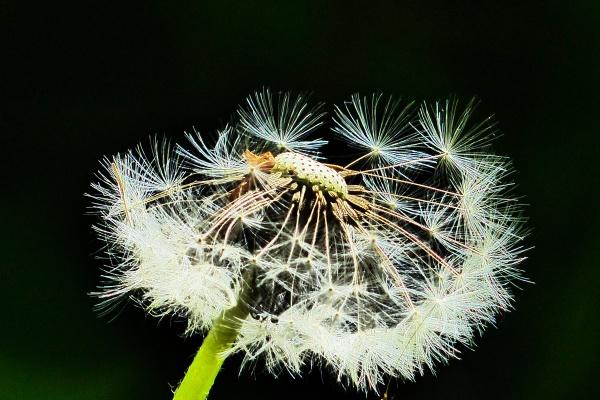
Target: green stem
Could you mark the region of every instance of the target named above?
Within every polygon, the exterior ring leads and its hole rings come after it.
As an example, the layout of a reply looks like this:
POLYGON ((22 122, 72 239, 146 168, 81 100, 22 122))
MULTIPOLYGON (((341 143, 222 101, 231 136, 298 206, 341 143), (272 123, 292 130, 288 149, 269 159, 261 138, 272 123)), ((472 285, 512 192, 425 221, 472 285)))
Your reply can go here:
POLYGON ((225 311, 214 323, 213 326, 204 340, 185 376, 176 390, 174 396, 174 400, 205 400, 225 359, 222 355, 223 352, 231 347, 239 332, 241 321, 247 317, 249 311, 245 301, 241 298, 235 307, 225 311))

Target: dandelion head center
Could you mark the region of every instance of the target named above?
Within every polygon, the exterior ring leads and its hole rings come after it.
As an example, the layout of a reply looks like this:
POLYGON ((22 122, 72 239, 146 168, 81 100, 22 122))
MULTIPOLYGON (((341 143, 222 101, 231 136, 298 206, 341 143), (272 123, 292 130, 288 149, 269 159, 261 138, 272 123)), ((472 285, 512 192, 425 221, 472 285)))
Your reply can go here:
POLYGON ((283 152, 275 157, 275 161, 272 171, 288 174, 297 180, 308 184, 312 186, 318 186, 320 190, 336 193, 340 198, 345 198, 348 193, 348 187, 343 177, 336 171, 332 168, 307 156, 298 153, 288 152, 283 152))

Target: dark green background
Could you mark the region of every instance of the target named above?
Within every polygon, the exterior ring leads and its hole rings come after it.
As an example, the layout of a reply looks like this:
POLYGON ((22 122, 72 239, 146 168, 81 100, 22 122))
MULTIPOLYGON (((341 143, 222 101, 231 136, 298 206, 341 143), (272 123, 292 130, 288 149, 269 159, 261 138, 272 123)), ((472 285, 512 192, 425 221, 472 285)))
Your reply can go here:
MULTIPOLYGON (((100 263, 92 254, 101 247, 88 228, 94 219, 84 215, 88 201, 83 198, 101 157, 125 150, 157 132, 179 140, 193 125, 206 133, 222 125, 247 93, 261 87, 312 91, 316 99, 331 103, 346 100, 353 91, 384 91, 416 100, 442 98, 452 93, 464 98, 476 95, 481 99, 480 116, 495 113, 504 134, 496 144, 497 151, 514 158, 520 193, 525 195, 532 227, 530 259, 523 265, 534 284, 517 293, 516 310, 499 318, 498 328, 491 328, 477 341, 478 347, 414 383, 391 384, 391 399, 541 399, 590 398, 596 390, 598 356, 600 216, 598 198, 600 51, 600 12, 597 1, 428 2, 280 2, 263 4, 222 1, 207 4, 198 1, 130 3, 84 2, 7 5, 1 7, 2 64, 0 117, 2 177, 0 363, 0 399, 166 399, 188 364, 201 338, 182 338, 183 325, 177 321, 149 319, 137 308, 127 306, 113 322, 96 316, 87 293, 95 289, 100 263)), ((273 378, 259 371, 238 373, 239 358, 228 360, 214 390, 213 399, 359 399, 365 397, 339 388, 330 374, 316 370, 301 379, 273 378)))

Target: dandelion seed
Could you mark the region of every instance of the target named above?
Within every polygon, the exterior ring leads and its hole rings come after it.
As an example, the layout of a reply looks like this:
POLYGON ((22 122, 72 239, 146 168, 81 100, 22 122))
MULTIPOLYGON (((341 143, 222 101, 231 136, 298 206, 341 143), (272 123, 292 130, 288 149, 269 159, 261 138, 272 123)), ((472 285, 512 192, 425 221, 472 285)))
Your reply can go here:
POLYGON ((273 96, 269 90, 264 90, 255 94, 247 99, 247 108, 239 108, 238 113, 244 134, 254 137, 262 142, 260 146, 270 146, 276 151, 290 151, 314 153, 327 142, 321 139, 301 140, 320 126, 324 115, 320 110, 323 106, 319 104, 312 107, 308 105, 303 96, 292 97, 291 93, 281 93, 278 97, 278 101, 274 101, 273 96))
POLYGON ((401 110, 398 101, 394 101, 391 96, 385 101, 382 94, 374 94, 369 98, 354 94, 350 102, 345 103, 344 108, 336 107, 333 130, 352 146, 369 151, 345 167, 349 167, 363 159, 377 165, 382 164, 387 166, 399 164, 405 164, 411 167, 416 167, 427 160, 421 158, 422 154, 416 150, 416 142, 417 136, 408 123, 411 113, 412 102, 408 104, 401 110))
MULTIPOLYGON (((191 147, 178 146, 175 151, 165 142, 155 142, 150 158, 141 149, 105 160, 94 187, 93 206, 101 218, 95 230, 106 243, 106 253, 110 261, 98 294, 107 308, 117 300, 130 296, 151 315, 184 318, 188 334, 210 331, 197 358, 201 363, 209 347, 223 356, 238 352, 244 355, 242 366, 261 361, 275 375, 285 370, 298 375, 306 365, 321 364, 335 371, 336 378, 366 391, 380 388, 385 376, 409 379, 453 357, 502 311, 511 308, 511 285, 522 279, 518 265, 523 259, 523 221, 516 200, 511 197, 507 161, 489 153, 489 122, 471 124, 473 102, 460 114, 456 101, 422 107, 417 116, 376 94, 369 98, 356 95, 342 108, 337 108, 332 130, 352 147, 367 151, 337 166, 315 156, 326 142, 310 137, 316 132, 325 137, 323 114, 300 97, 285 93, 275 99, 267 90, 251 96, 232 123, 219 132, 213 145, 198 132, 188 135, 191 147)), ((201 384, 200 393, 207 393, 211 383, 194 383, 186 377, 175 395, 201 384)))

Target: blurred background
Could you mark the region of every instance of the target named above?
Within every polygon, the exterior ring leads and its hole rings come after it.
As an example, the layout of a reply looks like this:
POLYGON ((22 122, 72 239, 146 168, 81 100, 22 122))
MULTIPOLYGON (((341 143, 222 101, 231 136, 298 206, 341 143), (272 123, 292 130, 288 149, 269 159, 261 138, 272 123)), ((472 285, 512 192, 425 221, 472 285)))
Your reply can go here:
MULTIPOLYGON (((411 1, 320 1, 229 2, 211 2, 46 2, 35 5, 4 4, 0 8, 2 46, 0 130, 3 167, 1 240, 0 399, 168 399, 201 342, 201 337, 184 338, 181 321, 150 319, 133 306, 125 307, 114 320, 98 317, 89 294, 98 282, 100 262, 94 256, 101 246, 89 229, 95 218, 84 215, 89 202, 84 196, 102 157, 124 151, 156 133, 179 141, 192 126, 207 134, 222 126, 247 94, 262 87, 311 91, 315 100, 340 103, 355 92, 381 91, 419 101, 443 98, 453 93, 465 99, 475 95, 482 100, 479 117, 494 113, 503 135, 495 144, 496 152, 512 156, 533 232, 528 243, 534 247, 523 267, 534 282, 516 293, 515 311, 506 314, 477 341, 477 348, 414 382, 391 382, 388 399, 535 399, 592 398, 599 353, 600 217, 598 196, 600 146, 598 99, 600 87, 600 3, 596 1, 507 1, 503 2, 411 1)), ((212 399, 277 399, 286 398, 365 399, 365 395, 338 386, 329 372, 314 370, 299 380, 284 376, 275 379, 259 370, 238 373, 239 358, 228 359, 212 393, 212 399)))

